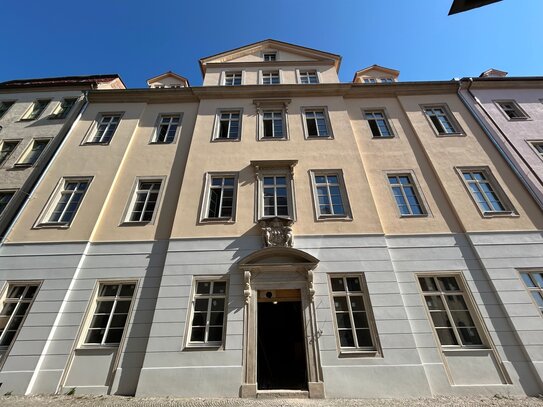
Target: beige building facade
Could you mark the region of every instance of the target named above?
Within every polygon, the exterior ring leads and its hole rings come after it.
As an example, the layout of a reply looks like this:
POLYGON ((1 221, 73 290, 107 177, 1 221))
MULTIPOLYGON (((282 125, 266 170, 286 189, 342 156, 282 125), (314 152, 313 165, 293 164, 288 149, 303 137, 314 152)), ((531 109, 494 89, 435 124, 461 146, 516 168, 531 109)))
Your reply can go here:
POLYGON ((149 89, 94 91, 58 154, 0 248, 4 304, 15 303, 23 319, 2 354, 0 377, 4 388, 23 394, 66 392, 152 396, 262 397, 272 393, 317 398, 413 397, 452 394, 540 394, 542 387, 542 218, 540 208, 458 96, 456 82, 398 82, 398 71, 375 65, 357 72, 353 83, 339 83, 340 56, 270 39, 199 60, 204 78, 202 87, 190 87, 184 77, 169 72, 149 80, 149 89))

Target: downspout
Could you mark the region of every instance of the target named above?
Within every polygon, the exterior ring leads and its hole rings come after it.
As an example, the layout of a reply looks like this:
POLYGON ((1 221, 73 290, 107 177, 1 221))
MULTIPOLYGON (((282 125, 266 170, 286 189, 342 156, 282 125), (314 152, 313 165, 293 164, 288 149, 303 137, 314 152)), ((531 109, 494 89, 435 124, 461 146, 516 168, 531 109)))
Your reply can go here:
MULTIPOLYGON (((496 140, 488 126, 480 117, 478 113, 473 107, 465 98, 461 91, 462 87, 462 82, 466 79, 460 79, 458 82, 458 88, 457 93, 460 99, 468 110, 470 111, 481 128, 502 156, 512 169, 515 174, 520 180, 541 208, 543 209, 543 202, 541 198, 519 170, 515 164, 496 140)), ((532 169, 514 145, 513 145, 499 126, 473 93, 470 89, 473 83, 473 78, 470 77, 466 90, 471 97, 501 134, 506 142, 519 157, 539 182, 543 185, 543 181, 532 169)))
POLYGON ((20 207, 16 215, 13 219, 0 240, 0 246, 2 246, 8 238, 10 233, 26 207, 28 203, 41 183, 55 159, 68 139, 72 131, 86 109, 88 105, 88 91, 83 91, 83 97, 84 103, 76 118, 71 125, 70 128, 57 148, 55 152, 47 164, 42 171, 38 179, 35 183, 30 192, 27 194, 23 203, 20 207))

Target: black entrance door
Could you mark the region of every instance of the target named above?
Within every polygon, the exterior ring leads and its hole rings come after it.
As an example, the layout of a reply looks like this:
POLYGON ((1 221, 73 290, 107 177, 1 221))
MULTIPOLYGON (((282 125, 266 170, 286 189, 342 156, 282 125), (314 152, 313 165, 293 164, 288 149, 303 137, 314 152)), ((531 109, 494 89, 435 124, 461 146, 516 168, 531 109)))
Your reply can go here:
POLYGON ((259 390, 285 389, 296 390, 307 390, 307 375, 301 302, 295 301, 283 302, 258 302, 258 337, 257 360, 257 381, 259 390))

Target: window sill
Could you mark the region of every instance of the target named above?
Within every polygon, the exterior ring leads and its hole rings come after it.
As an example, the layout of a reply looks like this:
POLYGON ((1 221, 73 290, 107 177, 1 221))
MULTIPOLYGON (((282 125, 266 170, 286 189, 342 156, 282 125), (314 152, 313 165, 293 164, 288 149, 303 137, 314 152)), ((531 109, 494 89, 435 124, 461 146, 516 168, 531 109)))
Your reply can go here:
POLYGON ((209 224, 207 223, 216 224, 234 224, 235 222, 235 220, 231 218, 227 218, 225 217, 223 218, 205 218, 200 220, 200 223, 203 224, 209 224))
POLYGON ((450 133, 437 133, 437 137, 443 137, 447 138, 448 137, 465 137, 466 135, 465 133, 461 132, 454 132, 450 133))
POLYGON ((393 139, 396 137, 393 135, 389 136, 372 136, 372 139, 393 139))
POLYGON ((154 223, 151 221, 124 221, 118 226, 129 226, 127 227, 134 226, 143 226, 154 223))
POLYGON ((335 138, 332 136, 308 136, 307 135, 306 140, 332 140, 335 138))
POLYGON ((193 344, 189 344, 182 350, 185 351, 205 351, 203 350, 212 351, 223 351, 224 349, 223 344, 217 345, 194 344, 193 344))
POLYGON ((240 138, 214 138, 213 137, 212 142, 239 142, 240 140, 240 138))
POLYGON ((40 223, 33 227, 33 229, 56 229, 65 229, 69 228, 70 224, 68 223, 58 223, 47 222, 43 223, 40 223))
POLYGON ((318 221, 351 221, 353 220, 352 217, 348 216, 333 216, 335 215, 323 216, 322 215, 317 218, 318 221))
POLYGON ((99 344, 84 344, 77 347, 76 350, 84 350, 82 351, 89 350, 114 350, 118 349, 119 345, 120 344, 107 344, 103 345, 99 344))
POLYGON ((174 141, 168 142, 154 141, 149 142, 150 145, 169 145, 174 144, 174 141))
POLYGON ((382 357, 378 351, 376 350, 340 350, 339 355, 338 353, 338 358, 363 358, 378 357, 382 357))
POLYGON ((33 167, 36 164, 34 163, 16 163, 13 165, 13 169, 21 169, 33 167))
POLYGON ((286 141, 289 139, 286 137, 262 137, 257 140, 261 141, 286 141))
POLYGON ((504 211, 502 212, 483 212, 482 215, 485 218, 499 218, 510 217, 515 218, 520 216, 516 213, 512 211, 504 211))
POLYGON ((110 144, 110 142, 85 142, 81 145, 86 146, 106 146, 110 144))
POLYGON ((491 349, 484 347, 475 347, 471 348, 453 347, 455 348, 442 347, 442 352, 445 354, 455 355, 456 356, 464 354, 468 355, 472 355, 475 353, 481 352, 486 353, 491 351, 491 349))
POLYGON ((24 119, 22 118, 17 121, 22 122, 28 122, 37 120, 39 118, 30 118, 24 119))
POLYGON ((408 215, 404 214, 400 214, 400 218, 423 218, 428 217, 428 214, 424 213, 426 214, 410 214, 408 215))
POLYGON ((528 117, 511 118, 507 117, 507 120, 510 121, 531 121, 532 119, 528 117))

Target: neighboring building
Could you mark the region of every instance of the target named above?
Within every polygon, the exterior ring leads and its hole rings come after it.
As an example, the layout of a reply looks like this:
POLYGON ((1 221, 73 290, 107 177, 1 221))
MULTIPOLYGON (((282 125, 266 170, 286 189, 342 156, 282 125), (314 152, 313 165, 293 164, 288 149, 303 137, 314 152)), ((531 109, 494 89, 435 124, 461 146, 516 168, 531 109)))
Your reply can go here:
POLYGON ((542 392, 542 357, 543 247, 541 210, 458 96, 458 82, 396 82, 398 71, 374 66, 358 72, 353 83, 339 83, 340 56, 273 40, 267 40, 199 60, 205 86, 189 87, 175 74, 150 80, 150 89, 90 91, 86 107, 0 249, 0 280, 4 281, 3 302, 23 311, 3 314, 20 320, 15 329, 6 328, 0 338, 16 338, 4 347, 0 377, 2 390, 30 394, 59 392, 129 394, 141 396, 266 397, 270 391, 310 397, 414 397, 451 394, 536 395, 542 392), (365 82, 364 77, 383 77, 386 72, 393 81, 365 82))
POLYGON ((14 80, 0 83, 0 238, 3 236, 19 209, 26 199, 40 175, 63 140, 84 103, 83 92, 94 89, 102 89, 125 88, 118 75, 95 75, 93 76, 83 76, 14 80))
POLYGON ((507 72, 500 71, 495 69, 489 69, 481 74, 479 78, 464 78, 460 80, 461 86, 460 94, 471 107, 472 111, 481 122, 498 149, 510 163, 524 181, 543 210, 543 77, 507 77, 507 72))

